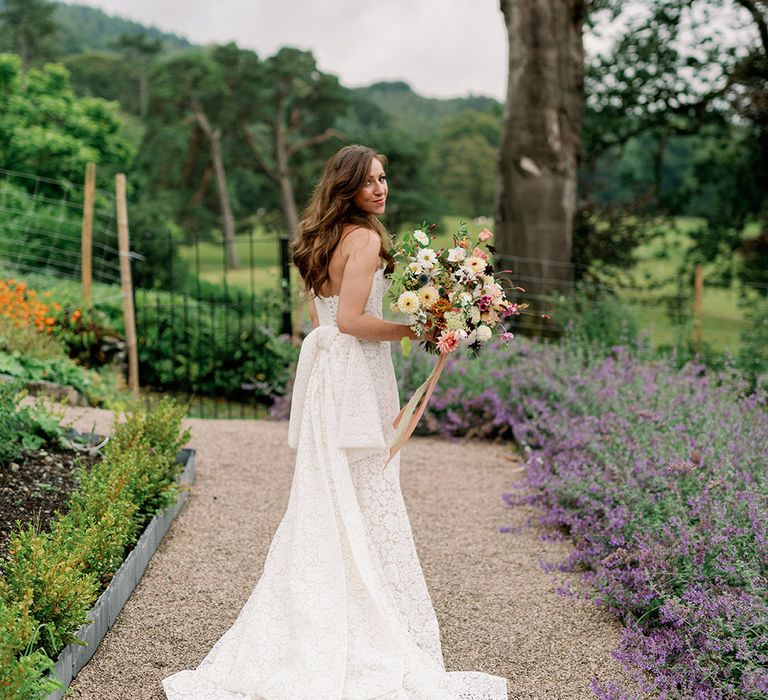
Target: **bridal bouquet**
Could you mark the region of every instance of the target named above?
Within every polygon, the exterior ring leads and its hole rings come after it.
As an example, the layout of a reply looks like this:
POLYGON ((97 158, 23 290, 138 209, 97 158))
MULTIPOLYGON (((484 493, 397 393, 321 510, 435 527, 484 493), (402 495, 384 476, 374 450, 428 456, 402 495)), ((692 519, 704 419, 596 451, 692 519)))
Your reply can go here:
MULTIPOLYGON (((474 240, 463 223, 453 238, 453 246, 434 250, 429 234, 435 229, 433 224, 425 231, 426 225, 406 235, 399 245, 389 251, 397 261, 403 263, 403 268, 393 274, 392 281, 402 283, 403 292, 394 295, 390 308, 408 315, 410 328, 419 336, 428 336, 422 341, 427 352, 440 355, 435 367, 422 385, 418 387, 393 422, 395 430, 389 444, 389 461, 409 438, 425 409, 449 354, 464 346, 476 356, 482 347, 495 335, 507 343, 515 337, 501 323, 502 318, 521 314, 528 304, 514 302, 506 298, 503 287, 506 283, 513 291, 525 291, 500 276, 512 270, 495 273, 492 261, 495 248, 488 242, 494 234, 485 227, 474 240)), ((406 336, 401 340, 404 356, 410 352, 410 340, 406 336)))
MULTIPOLYGON (((458 233, 453 235, 453 246, 436 250, 430 245, 432 240, 429 235, 435 226, 431 225, 425 232, 425 226, 405 235, 400 245, 390 251, 398 262, 403 262, 403 270, 393 274, 393 282, 401 282, 403 290, 391 304, 390 308, 408 315, 411 329, 420 336, 431 335, 424 343, 425 350, 433 354, 451 353, 461 346, 467 348, 476 356, 483 345, 496 335, 503 341, 510 341, 515 337, 500 324, 502 318, 520 314, 529 304, 512 302, 505 296, 503 285, 508 284, 516 291, 525 291, 499 276, 511 270, 494 273, 492 258, 495 248, 488 242, 494 234, 486 228, 479 233, 476 240, 468 232, 465 224, 461 224, 458 233)), ((410 351, 410 341, 406 338, 402 340, 404 355, 410 351)))

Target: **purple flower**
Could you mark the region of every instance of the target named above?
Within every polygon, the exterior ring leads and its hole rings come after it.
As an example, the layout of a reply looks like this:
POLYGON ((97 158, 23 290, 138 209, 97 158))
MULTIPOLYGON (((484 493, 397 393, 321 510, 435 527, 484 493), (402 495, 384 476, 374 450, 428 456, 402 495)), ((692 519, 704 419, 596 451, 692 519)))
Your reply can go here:
POLYGON ((488 295, 483 295, 479 300, 477 304, 478 307, 481 312, 485 312, 492 304, 492 297, 488 295))

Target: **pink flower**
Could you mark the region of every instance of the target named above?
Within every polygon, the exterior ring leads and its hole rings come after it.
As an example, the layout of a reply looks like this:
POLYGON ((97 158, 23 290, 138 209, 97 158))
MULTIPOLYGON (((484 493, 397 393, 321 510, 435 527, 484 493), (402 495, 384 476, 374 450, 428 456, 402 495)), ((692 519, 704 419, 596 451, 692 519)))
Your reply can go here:
POLYGON ((511 315, 515 314, 519 315, 518 306, 515 302, 510 302, 506 309, 502 313, 502 317, 507 317, 511 315))
POLYGON ((484 251, 477 247, 476 246, 469 257, 478 257, 486 261, 488 260, 488 254, 484 251))
POLYGON ((477 305, 480 311, 483 312, 487 310, 491 304, 492 300, 491 296, 487 295, 482 296, 477 305))
POLYGON ((512 341, 514 338, 514 334, 510 332, 504 332, 499 336, 501 340, 508 342, 512 341))
POLYGON ((459 344, 459 340, 457 334, 453 331, 444 330, 441 334, 437 341, 437 346, 440 352, 449 353, 455 351, 459 344))
POLYGON ((485 228, 479 233, 479 241, 484 242, 490 239, 493 235, 493 234, 489 229, 485 228))

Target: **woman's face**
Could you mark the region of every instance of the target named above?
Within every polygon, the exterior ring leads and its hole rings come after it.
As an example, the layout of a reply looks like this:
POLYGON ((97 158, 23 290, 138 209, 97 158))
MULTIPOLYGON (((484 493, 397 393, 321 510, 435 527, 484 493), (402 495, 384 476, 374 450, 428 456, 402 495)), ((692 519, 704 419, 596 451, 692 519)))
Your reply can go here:
POLYGON ((353 198, 354 202, 358 208, 367 213, 377 216, 384 213, 388 188, 382 163, 377 158, 373 158, 367 180, 353 198))

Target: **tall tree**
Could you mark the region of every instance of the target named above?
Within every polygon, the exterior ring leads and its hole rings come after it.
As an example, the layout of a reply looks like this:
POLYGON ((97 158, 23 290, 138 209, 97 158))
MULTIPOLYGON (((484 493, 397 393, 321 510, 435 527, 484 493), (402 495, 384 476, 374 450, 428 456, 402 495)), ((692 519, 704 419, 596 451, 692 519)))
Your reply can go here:
MULTIPOLYGON (((430 142, 418 134, 418 130, 404 126, 398 118, 385 109, 372 98, 367 90, 353 90, 351 94, 349 108, 336 122, 337 126, 350 142, 365 144, 384 154, 388 160, 387 176, 390 187, 383 221, 391 233, 396 234, 407 222, 417 226, 424 220, 436 222, 446 213, 446 207, 429 161, 430 142)), ((321 163, 318 162, 311 173, 313 182, 317 179, 321 163)))
POLYGON ((229 100, 231 96, 222 68, 206 51, 192 51, 173 56, 154 65, 150 77, 150 111, 148 129, 142 149, 142 167, 149 171, 153 189, 162 189, 172 182, 180 191, 189 192, 192 187, 198 191, 183 203, 177 201, 177 208, 181 209, 198 203, 208 186, 209 176, 213 174, 228 263, 231 268, 240 268, 240 263, 235 246, 235 225, 224 157, 224 140, 232 136, 229 130, 229 100), (168 170, 158 168, 152 159, 174 153, 168 170), (200 143, 207 144, 207 159, 201 158, 200 143))
POLYGON ((119 102, 123 110, 129 114, 136 115, 140 113, 139 95, 136 88, 139 78, 137 71, 132 65, 128 65, 123 57, 113 51, 97 51, 88 50, 66 56, 60 62, 70 71, 70 81, 72 86, 79 95, 98 97, 108 100, 119 102))
POLYGON ((0 168, 33 174, 56 180, 82 181, 86 163, 90 161, 103 165, 125 169, 131 162, 134 152, 122 133, 120 117, 114 105, 97 98, 77 98, 70 86, 66 69, 59 64, 48 64, 41 68, 34 68, 22 77, 20 57, 12 54, 0 54, 0 168))
POLYGON ((582 41, 582 28, 585 12, 585 0, 500 0, 507 31, 509 48, 508 85, 500 157, 500 184, 497 200, 497 248, 500 254, 512 257, 517 282, 533 296, 555 290, 568 290, 571 285, 572 228, 576 201, 576 172, 582 125, 584 53, 582 41))
MULTIPOLYGON (((619 0, 603 0, 601 19, 618 20, 626 29, 605 53, 596 57, 587 70, 587 110, 585 122, 585 163, 588 167, 634 144, 642 143, 646 169, 651 171, 648 206, 654 210, 670 208, 704 217, 705 223, 692 232, 693 242, 687 263, 719 260, 723 283, 730 283, 731 274, 738 266, 740 256, 749 257, 762 248, 758 242, 743 243, 745 225, 756 221, 768 241, 768 172, 764 165, 768 158, 768 4, 763 0, 651 0, 630 11, 619 0), (678 144, 685 138, 694 154, 683 186, 664 189, 663 175, 670 160, 669 144, 678 144)), ((768 264, 764 259, 757 266, 768 264)))
POLYGON ((273 56, 264 61, 261 99, 239 113, 241 131, 257 164, 279 187, 286 226, 289 236, 293 238, 298 224, 298 209, 294 184, 296 173, 296 161, 299 156, 311 154, 317 147, 334 139, 346 139, 333 126, 340 112, 344 111, 348 103, 348 96, 336 77, 319 71, 311 53, 291 48, 282 48, 273 56))
POLYGON ((163 46, 162 40, 158 38, 151 38, 144 33, 122 33, 114 43, 138 73, 139 113, 140 117, 146 117, 148 105, 148 79, 147 74, 150 63, 162 50, 163 46))
POLYGON ((52 57, 53 51, 51 40, 57 32, 58 27, 53 17, 56 7, 55 3, 48 0, 5 0, 5 6, 0 13, 0 35, 4 47, 18 54, 22 62, 22 70, 26 72, 31 65, 52 57))

